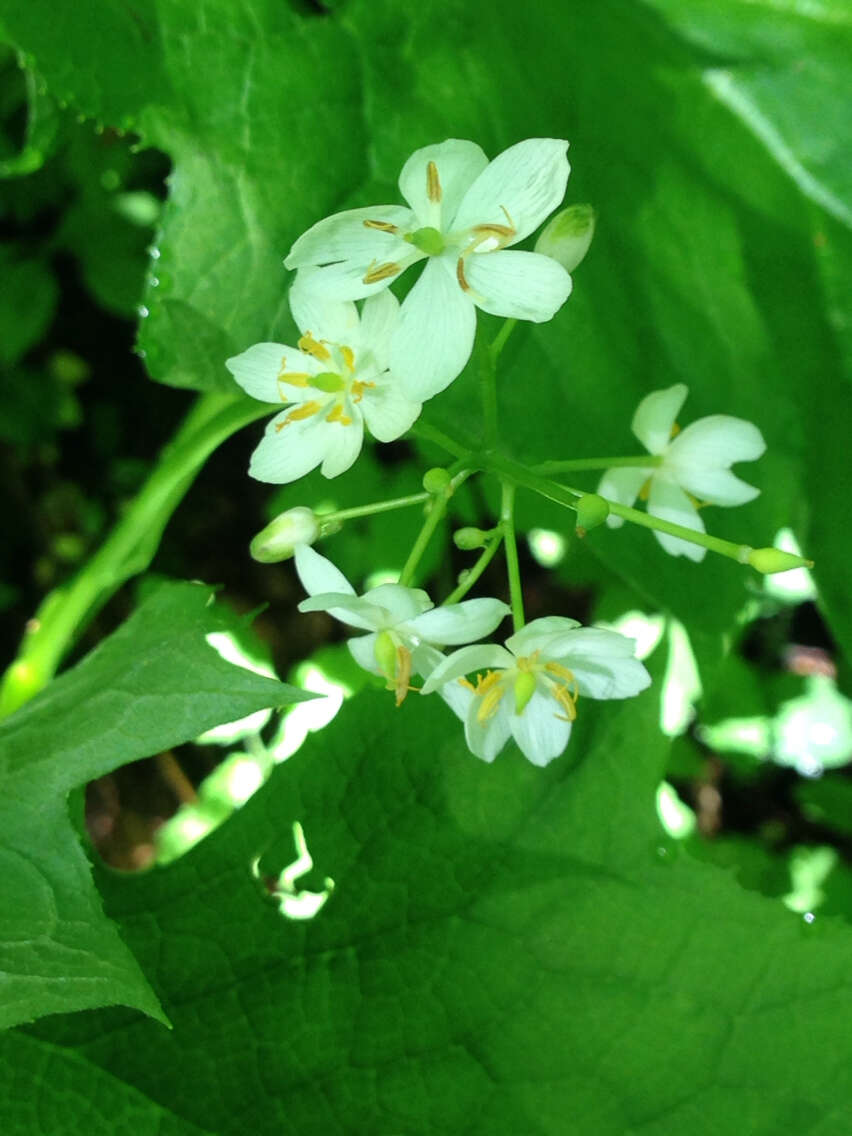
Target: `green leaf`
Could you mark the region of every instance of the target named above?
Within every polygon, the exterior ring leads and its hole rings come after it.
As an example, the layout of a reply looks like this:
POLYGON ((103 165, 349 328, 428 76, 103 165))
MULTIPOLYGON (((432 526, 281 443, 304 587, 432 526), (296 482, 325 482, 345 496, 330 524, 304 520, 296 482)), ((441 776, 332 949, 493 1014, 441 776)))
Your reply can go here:
POLYGON ((0 305, 0 365, 9 365, 17 362, 43 335, 54 313, 58 295, 58 289, 50 269, 39 259, 19 259, 6 248, 0 251, 0 271, 4 284, 0 305))
POLYGON ((111 921, 104 914, 91 877, 91 869, 68 816, 67 795, 75 788, 124 764, 189 740, 211 727, 261 709, 309 697, 291 687, 226 663, 206 641, 206 636, 227 626, 212 605, 210 588, 197 584, 169 584, 159 588, 117 632, 0 726, 0 854, 4 891, 3 915, 0 919, 0 967, 5 975, 0 1025, 4 1027, 45 1014, 117 1003, 133 1006, 165 1022, 159 1001, 111 921))
MULTIPOLYGON (((509 750, 488 767, 465 751, 459 726, 445 706, 410 700, 396 713, 384 695, 360 695, 323 734, 306 744, 230 822, 179 863, 137 879, 100 875, 105 901, 163 1001, 173 1032, 121 1010, 42 1022, 23 1040, 7 1035, 3 1063, 22 1077, 10 1103, 32 1091, 32 1051, 91 1068, 92 1087, 104 1072, 190 1124, 218 1132, 558 1133, 589 1134, 749 1131, 757 1136, 789 1130, 793 1117, 834 1133, 831 1101, 848 1093, 852 1042, 836 1007, 848 994, 849 928, 808 926, 777 903, 743 892, 728 875, 690 861, 660 834, 652 804, 667 745, 656 730, 656 701, 651 692, 624 705, 585 703, 566 756, 540 771, 509 750), (274 875, 295 858, 291 824, 300 821, 315 867, 296 886, 318 891, 331 876, 335 891, 313 921, 290 921, 258 890, 249 867, 258 854, 263 872, 274 875)), ((72 1124, 88 1123, 88 1108, 72 1124)))

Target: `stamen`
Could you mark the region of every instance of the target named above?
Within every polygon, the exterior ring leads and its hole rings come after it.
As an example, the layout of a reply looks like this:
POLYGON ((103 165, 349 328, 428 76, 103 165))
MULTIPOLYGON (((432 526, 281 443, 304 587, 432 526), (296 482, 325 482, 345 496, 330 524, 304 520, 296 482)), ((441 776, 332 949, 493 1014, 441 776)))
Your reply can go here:
POLYGON ((302 388, 309 386, 311 377, 306 373, 298 373, 294 372, 289 374, 279 373, 277 381, 291 386, 302 388))
POLYGON ((368 219, 363 221, 363 225, 368 228, 393 234, 397 234, 399 230, 397 226, 388 222, 368 219))
POLYGON ((354 370, 354 353, 350 347, 341 345, 340 350, 345 366, 350 372, 354 370))
POLYGON ((442 196, 442 192, 437 167, 434 161, 429 161, 427 164, 426 176, 427 174, 427 194, 429 201, 436 204, 441 202, 442 196))
POLYGON ((377 265, 373 261, 362 280, 363 284, 370 284, 394 277, 401 271, 400 265, 394 262, 388 262, 383 264, 377 265))
POLYGON ((639 491, 638 497, 640 501, 647 502, 649 498, 652 478, 648 478, 642 486, 639 491))
POLYGON ((409 691, 417 689, 409 685, 412 667, 411 653, 404 646, 398 645, 396 651, 395 703, 397 707, 401 705, 409 691))
POLYGON ((466 677, 462 677, 457 680, 460 685, 474 693, 477 691, 475 687, 466 677))
POLYGON ((477 676, 477 684, 475 692, 482 700, 477 710, 477 720, 481 723, 485 722, 495 714, 505 691, 500 684, 504 676, 501 671, 489 671, 485 677, 477 676))
POLYGON ((460 256, 457 261, 456 275, 459 284, 464 292, 468 292, 471 290, 464 271, 464 256, 460 256))
POLYGON ((323 343, 315 340, 309 330, 298 341, 297 345, 300 350, 323 362, 329 361, 332 358, 330 353, 323 343))
POLYGON ((276 424, 276 432, 282 429, 292 421, 302 420, 312 416, 322 409, 321 403, 313 400, 309 400, 295 409, 289 412, 284 421, 276 424))
POLYGON ((370 381, 360 380, 354 380, 351 386, 351 393, 352 401, 357 403, 362 400, 365 390, 375 388, 375 383, 370 381))

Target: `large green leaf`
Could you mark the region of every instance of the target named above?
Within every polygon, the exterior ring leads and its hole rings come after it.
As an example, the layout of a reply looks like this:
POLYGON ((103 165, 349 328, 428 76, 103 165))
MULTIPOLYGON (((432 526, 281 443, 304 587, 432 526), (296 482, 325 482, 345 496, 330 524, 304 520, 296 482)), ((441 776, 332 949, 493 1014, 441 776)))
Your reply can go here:
POLYGON ((305 697, 301 691, 226 663, 205 638, 227 626, 212 605, 211 589, 201 584, 174 584, 161 586, 122 628, 0 726, 0 850, 4 898, 0 929, 0 968, 4 973, 0 1027, 46 1014, 123 1002, 163 1019, 158 1000, 102 907, 88 862, 69 818, 67 797, 71 790, 120 766, 190 740, 210 727, 272 705, 280 705, 305 697))
MULTIPOLYGON (((162 1001, 173 1031, 120 1010, 56 1019, 5 1039, 4 1062, 21 1080, 13 1097, 52 1090, 37 1078, 46 1058, 74 1068, 92 1094, 105 1072, 150 1105, 149 1124, 164 1108, 190 1126, 223 1133, 573 1133, 592 1136, 746 1131, 757 1136, 784 1131, 843 1132, 831 1100, 848 1101, 852 1044, 847 1027, 849 929, 806 924, 775 902, 744 892, 723 872, 688 861, 658 832, 652 801, 667 747, 656 729, 656 700, 651 692, 623 706, 586 703, 565 757, 542 772, 510 750, 489 767, 465 752, 459 725, 441 704, 408 702, 395 713, 386 695, 360 695, 327 730, 286 763, 235 819, 175 865, 140 878, 101 877, 105 900, 162 1001), (333 878, 336 890, 312 922, 291 922, 259 891, 249 868, 255 855, 272 875, 294 858, 291 823, 302 823, 316 869, 297 886, 321 887, 324 875, 333 878)), ((85 1129, 91 1110, 83 1105, 56 1133, 85 1129)))

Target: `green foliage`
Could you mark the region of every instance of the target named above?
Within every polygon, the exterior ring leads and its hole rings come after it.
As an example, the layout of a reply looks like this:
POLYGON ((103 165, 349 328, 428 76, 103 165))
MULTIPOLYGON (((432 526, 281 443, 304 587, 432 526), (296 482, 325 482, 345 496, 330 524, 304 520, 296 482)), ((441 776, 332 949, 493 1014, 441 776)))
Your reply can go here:
POLYGON ((71 790, 122 765, 194 738, 208 728, 271 705, 280 705, 307 697, 301 691, 226 663, 206 641, 206 636, 227 626, 212 605, 211 589, 195 584, 168 584, 158 589, 125 625, 86 658, 0 726, 0 829, 2 837, 4 912, 0 928, 0 965, 6 977, 0 1023, 7 1026, 46 1014, 121 1002, 163 1019, 156 995, 102 909, 87 862, 68 816, 67 797, 71 790))
MULTIPOLYGON (((812 926, 780 905, 789 864, 774 848, 738 837, 680 848, 657 829, 653 800, 668 759, 654 691, 622 707, 583 706, 567 755, 541 771, 510 750, 489 767, 471 757, 447 708, 411 697, 394 717, 386 694, 362 693, 223 826, 183 858, 138 879, 90 868, 68 819, 67 794, 90 778, 294 693, 221 662, 203 640, 218 624, 203 586, 159 590, 124 628, 0 728, 5 896, 1 964, 8 975, 5 1024, 80 1009, 3 1036, 6 1130, 185 1132, 626 1133, 846 1133, 850 1092, 848 926, 818 914, 812 926), (316 868, 298 886, 337 885, 325 908, 308 923, 288 922, 251 879, 252 858, 272 877, 293 859, 292 822, 302 823, 316 868)), ((597 232, 568 304, 549 325, 518 327, 500 357, 500 430, 505 449, 525 462, 631 451, 630 417, 644 393, 682 380, 691 387, 682 422, 723 412, 759 423, 769 451, 749 476, 762 496, 738 511, 708 510, 708 529, 758 547, 789 525, 815 566, 822 608, 841 649, 852 647, 848 530, 837 510, 852 494, 848 457, 852 339, 847 313, 852 257, 848 114, 850 23, 843 0, 812 4, 677 0, 475 5, 424 0, 351 0, 326 12, 269 0, 161 0, 149 6, 0 1, 0 23, 28 66, 29 124, 19 150, 2 138, 0 174, 16 177, 41 165, 62 130, 52 98, 108 129, 132 131, 173 163, 145 294, 140 343, 153 379, 202 391, 233 389, 223 360, 259 340, 293 338, 282 258, 306 226, 335 209, 395 199, 398 170, 415 147, 451 136, 477 139, 490 155, 524 136, 569 137, 574 168, 567 201, 592 202, 597 232)), ((597 610, 615 615, 623 604, 674 614, 690 631, 712 717, 774 714, 778 703, 742 661, 723 661, 763 586, 751 570, 710 556, 699 566, 664 556, 646 531, 597 527, 581 542, 563 509, 519 492, 521 526, 555 528, 570 538, 561 581, 595 587, 597 610)), ((126 313, 134 303, 156 206, 136 197, 129 177, 112 191, 91 151, 69 142, 64 160, 84 188, 59 229, 96 297, 126 313)), ((51 317, 54 301, 42 259, 14 249, 3 260, 20 285, 0 312, 4 359, 18 359, 51 317)), ((327 498, 339 508, 418 489, 422 468, 383 469, 367 457, 338 485, 314 476, 275 495, 270 512, 327 498)), ((327 551, 355 583, 373 569, 399 568, 398 546, 420 518, 415 507, 392 529, 379 518, 332 537, 327 551)), ((425 408, 426 421, 468 440, 481 432, 474 367, 425 408)), ((813 784, 799 794, 821 823, 846 831, 837 800, 813 784)), ((830 911, 852 914, 848 872, 836 870, 826 884, 830 911)), ((455 503, 464 524, 488 523, 467 500, 455 503)), ((676 759, 692 771, 698 760, 684 742, 676 759)), ((424 445, 428 465, 447 458, 424 445)))

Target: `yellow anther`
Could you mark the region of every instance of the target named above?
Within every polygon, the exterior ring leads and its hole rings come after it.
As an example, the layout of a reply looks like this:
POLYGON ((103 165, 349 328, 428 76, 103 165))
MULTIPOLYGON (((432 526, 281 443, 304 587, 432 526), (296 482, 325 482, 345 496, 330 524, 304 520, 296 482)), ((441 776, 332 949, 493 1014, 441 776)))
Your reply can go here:
POLYGON ((572 671, 566 667, 555 662, 547 662, 543 668, 548 675, 553 676, 550 686, 550 693, 561 707, 565 710, 565 716, 558 714, 555 717, 572 722, 577 718, 576 704, 579 697, 579 691, 576 679, 572 671))
POLYGON ((296 421, 308 418, 319 412, 322 408, 320 403, 313 400, 309 400, 298 407, 290 411, 283 422, 276 424, 276 432, 282 429, 292 421, 296 421))
POLYGON ((309 386, 311 377, 306 373, 298 373, 294 372, 285 374, 282 369, 278 376, 278 382, 302 388, 309 386))
POLYGON ((400 265, 394 262, 389 262, 377 265, 373 262, 369 267, 361 282, 365 284, 370 284, 394 277, 401 271, 400 265))
POLYGON ((477 720, 481 723, 487 720, 495 714, 505 691, 500 684, 503 677, 502 671, 490 671, 483 677, 477 675, 476 695, 481 698, 481 703, 477 710, 477 720))
POLYGON ((326 417, 326 421, 332 422, 339 421, 344 417, 343 412, 343 405, 339 402, 335 402, 326 417))
POLYGON ((440 203, 442 196, 442 192, 437 167, 434 161, 429 161, 427 164, 426 177, 427 175, 427 195, 430 202, 436 203, 440 203))
POLYGON ((345 366, 350 372, 354 370, 354 353, 350 347, 341 345, 340 350, 345 366))
POLYGON ((400 644, 396 649, 396 673, 394 685, 395 695, 395 703, 397 707, 401 705, 410 690, 417 689, 408 685, 411 676, 412 664, 411 654, 409 650, 400 644))
POLYGON ((649 498, 652 478, 648 478, 639 490, 638 496, 640 501, 647 502, 649 498))
POLYGON ((476 688, 466 677, 462 677, 458 679, 459 684, 470 691, 476 693, 476 688))
POLYGON ((464 270, 464 255, 458 258, 457 263, 456 274, 458 282, 463 291, 468 292, 470 291, 470 286, 466 278, 464 270))
POLYGON ((363 380, 354 380, 351 385, 351 397, 353 402, 357 403, 361 401, 364 395, 366 389, 371 389, 375 387, 375 383, 363 380))
POLYGON ((391 223, 383 221, 367 219, 363 221, 363 225, 367 228, 390 233, 395 235, 398 231, 398 227, 391 223))
POLYGON ((314 339, 310 331, 307 331, 299 340, 297 345, 300 350, 325 363, 331 359, 331 354, 323 343, 314 339))

